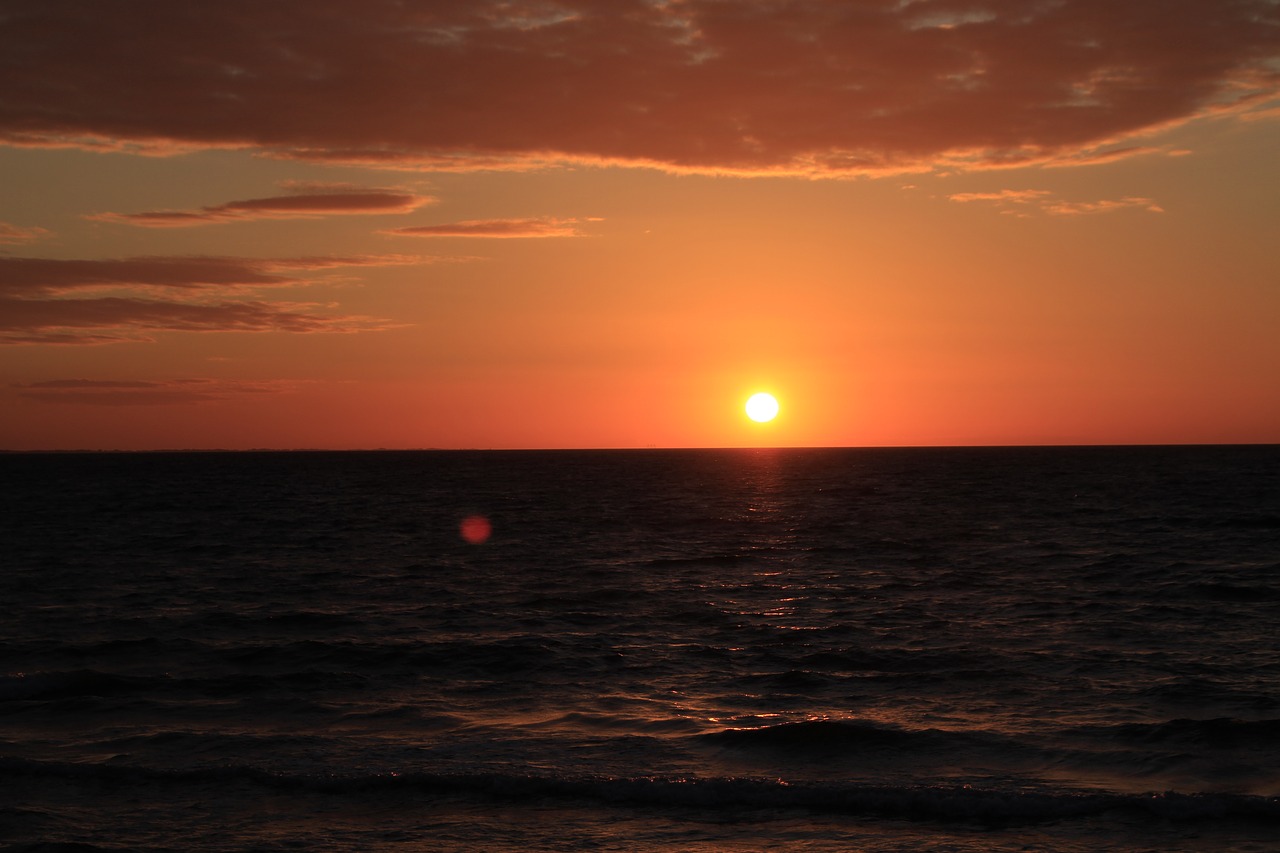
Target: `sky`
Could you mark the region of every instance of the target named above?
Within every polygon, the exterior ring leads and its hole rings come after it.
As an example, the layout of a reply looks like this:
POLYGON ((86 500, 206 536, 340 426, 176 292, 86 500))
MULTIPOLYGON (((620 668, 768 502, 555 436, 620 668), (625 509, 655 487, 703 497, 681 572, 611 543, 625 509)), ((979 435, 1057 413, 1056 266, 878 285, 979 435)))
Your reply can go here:
POLYGON ((0 449, 499 448, 1275 443, 1280 441, 1280 7, 1276 0, 596 0, 218 0, 0 0, 0 449), (779 417, 761 425, 744 416, 745 399, 762 390, 780 400, 779 417))

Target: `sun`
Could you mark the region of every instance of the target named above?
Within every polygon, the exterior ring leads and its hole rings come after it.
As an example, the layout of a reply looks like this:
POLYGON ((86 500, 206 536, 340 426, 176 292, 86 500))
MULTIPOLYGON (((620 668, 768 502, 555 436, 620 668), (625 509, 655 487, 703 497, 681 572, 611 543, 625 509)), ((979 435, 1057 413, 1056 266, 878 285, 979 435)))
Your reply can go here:
POLYGON ((745 410, 749 418, 760 423, 768 422, 774 419, 778 413, 779 409, 778 401, 770 394, 761 392, 753 395, 746 402, 745 410))

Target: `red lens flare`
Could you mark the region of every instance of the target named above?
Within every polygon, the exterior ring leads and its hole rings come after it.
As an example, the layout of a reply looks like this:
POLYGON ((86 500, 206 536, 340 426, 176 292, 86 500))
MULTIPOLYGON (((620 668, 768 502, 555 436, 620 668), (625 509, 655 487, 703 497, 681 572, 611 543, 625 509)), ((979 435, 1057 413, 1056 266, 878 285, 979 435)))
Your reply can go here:
POLYGON ((459 532, 463 539, 471 544, 480 544, 486 541, 492 533, 492 527, 490 521, 482 515, 472 515, 463 519, 459 526, 459 532))

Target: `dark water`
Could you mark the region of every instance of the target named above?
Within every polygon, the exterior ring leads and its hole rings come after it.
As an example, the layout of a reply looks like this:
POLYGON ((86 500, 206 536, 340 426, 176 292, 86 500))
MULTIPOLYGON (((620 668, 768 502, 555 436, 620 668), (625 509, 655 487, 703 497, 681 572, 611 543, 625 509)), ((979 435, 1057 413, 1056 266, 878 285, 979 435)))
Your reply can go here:
POLYGON ((12 849, 120 850, 1278 850, 1280 840, 1280 447, 1153 448, 1 455, 0 842, 12 849), (458 524, 470 514, 488 518, 493 535, 480 545, 463 541, 458 524))

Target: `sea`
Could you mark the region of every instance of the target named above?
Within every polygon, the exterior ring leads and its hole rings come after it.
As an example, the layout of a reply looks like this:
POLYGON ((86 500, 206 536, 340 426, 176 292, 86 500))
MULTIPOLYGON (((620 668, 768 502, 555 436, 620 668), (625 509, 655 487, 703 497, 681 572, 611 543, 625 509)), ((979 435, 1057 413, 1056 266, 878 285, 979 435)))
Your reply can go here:
POLYGON ((0 840, 5 851, 1280 851, 1280 446, 1125 447, 506 451, 14 453, 0 455, 0 840))

